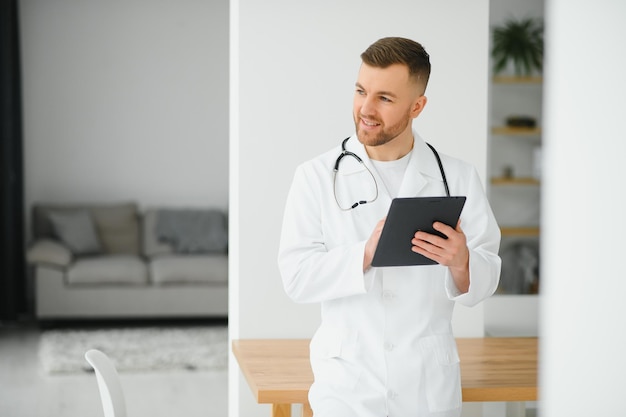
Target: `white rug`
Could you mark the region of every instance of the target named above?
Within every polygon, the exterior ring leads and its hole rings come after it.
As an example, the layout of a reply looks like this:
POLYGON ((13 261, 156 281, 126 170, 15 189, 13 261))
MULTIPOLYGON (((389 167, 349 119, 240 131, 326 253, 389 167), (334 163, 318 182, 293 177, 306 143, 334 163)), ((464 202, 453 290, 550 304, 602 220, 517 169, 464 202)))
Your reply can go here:
POLYGON ((227 326, 195 326, 193 327, 165 327, 117 328, 94 330, 71 330, 65 329, 44 331, 41 336, 39 348, 39 356, 44 370, 49 373, 72 373, 92 370, 83 356, 88 349, 99 349, 110 357, 119 372, 135 372, 181 370, 199 370, 226 369, 228 360, 227 326))

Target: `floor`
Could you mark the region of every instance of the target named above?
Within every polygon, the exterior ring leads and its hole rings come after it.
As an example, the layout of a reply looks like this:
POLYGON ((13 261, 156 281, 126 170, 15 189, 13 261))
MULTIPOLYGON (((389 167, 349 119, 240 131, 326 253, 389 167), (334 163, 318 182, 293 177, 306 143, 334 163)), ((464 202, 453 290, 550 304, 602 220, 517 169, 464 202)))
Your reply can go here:
MULTIPOLYGON (((47 375, 41 371, 37 354, 41 327, 33 324, 0 324, 0 417, 103 417, 103 412, 94 374, 74 375, 47 375)), ((228 404, 227 381, 228 371, 201 372, 196 371, 160 373, 119 373, 126 398, 128 417, 184 416, 189 417, 227 417, 228 404)))

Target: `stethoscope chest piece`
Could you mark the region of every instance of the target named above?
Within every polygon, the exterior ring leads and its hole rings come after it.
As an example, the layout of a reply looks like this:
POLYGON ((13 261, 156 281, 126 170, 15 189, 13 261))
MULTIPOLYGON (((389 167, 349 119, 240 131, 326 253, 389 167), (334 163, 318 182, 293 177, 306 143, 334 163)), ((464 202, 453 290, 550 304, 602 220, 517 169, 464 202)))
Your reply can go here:
POLYGON ((333 170, 333 189, 335 200, 339 208, 344 211, 349 211, 361 205, 362 205, 374 202, 378 197, 378 186, 375 178, 372 172, 358 155, 346 149, 346 143, 349 138, 343 139, 342 146, 342 150, 335 162, 333 170), (339 170, 339 166, 341 162, 345 157, 351 157, 355 159, 362 168, 364 168, 371 178, 374 184, 374 194, 372 198, 357 201, 349 206, 343 206, 339 201, 337 194, 337 174, 339 170))

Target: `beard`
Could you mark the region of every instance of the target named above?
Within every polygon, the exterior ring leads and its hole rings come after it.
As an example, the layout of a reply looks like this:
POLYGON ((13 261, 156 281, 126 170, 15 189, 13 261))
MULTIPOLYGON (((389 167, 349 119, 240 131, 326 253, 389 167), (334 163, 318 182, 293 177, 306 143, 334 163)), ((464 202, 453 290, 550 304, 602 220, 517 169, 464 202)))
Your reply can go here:
POLYGON ((397 123, 388 127, 384 126, 381 121, 371 118, 366 119, 379 123, 382 128, 377 132, 370 132, 361 128, 360 123, 361 116, 357 113, 354 117, 355 126, 358 139, 364 146, 381 146, 388 143, 404 132, 411 122, 410 110, 407 110, 405 117, 401 118, 397 123))

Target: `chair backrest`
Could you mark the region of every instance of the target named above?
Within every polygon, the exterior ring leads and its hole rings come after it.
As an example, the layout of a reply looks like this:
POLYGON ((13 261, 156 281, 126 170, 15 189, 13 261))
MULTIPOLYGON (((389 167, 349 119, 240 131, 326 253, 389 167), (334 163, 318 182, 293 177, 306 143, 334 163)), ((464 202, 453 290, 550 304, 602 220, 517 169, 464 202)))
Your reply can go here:
POLYGON ((118 374, 114 365, 108 356, 99 350, 91 349, 85 353, 85 359, 93 368, 95 372, 105 417, 126 417, 126 407, 125 400, 118 374))

